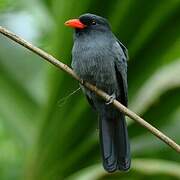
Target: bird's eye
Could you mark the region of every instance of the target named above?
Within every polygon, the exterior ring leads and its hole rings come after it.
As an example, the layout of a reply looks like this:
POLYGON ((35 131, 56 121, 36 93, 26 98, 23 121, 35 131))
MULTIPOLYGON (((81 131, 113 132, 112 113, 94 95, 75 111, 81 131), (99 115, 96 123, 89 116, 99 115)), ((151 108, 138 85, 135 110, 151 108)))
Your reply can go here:
POLYGON ((92 25, 96 25, 96 21, 93 20, 92 23, 92 25))

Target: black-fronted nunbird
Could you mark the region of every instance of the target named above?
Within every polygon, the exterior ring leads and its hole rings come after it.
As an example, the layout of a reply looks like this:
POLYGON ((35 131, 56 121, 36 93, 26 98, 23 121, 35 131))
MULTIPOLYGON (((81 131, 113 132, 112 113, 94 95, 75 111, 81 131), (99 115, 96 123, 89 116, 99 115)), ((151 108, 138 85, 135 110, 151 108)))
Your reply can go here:
POLYGON ((103 163, 104 168, 109 172, 113 172, 118 169, 125 171, 129 169, 131 164, 130 151, 130 147, 128 137, 127 127, 124 114, 115 109, 111 104, 111 100, 115 98, 127 107, 128 96, 127 93, 127 63, 128 55, 126 47, 118 40, 112 32, 109 23, 105 18, 92 14, 82 14, 78 19, 71 19, 64 24, 75 29, 74 38, 74 43, 72 51, 72 68, 79 77, 86 81, 91 83, 112 96, 112 99, 107 103, 99 97, 89 90, 83 87, 82 88, 90 104, 95 108, 99 115, 99 131, 103 163))

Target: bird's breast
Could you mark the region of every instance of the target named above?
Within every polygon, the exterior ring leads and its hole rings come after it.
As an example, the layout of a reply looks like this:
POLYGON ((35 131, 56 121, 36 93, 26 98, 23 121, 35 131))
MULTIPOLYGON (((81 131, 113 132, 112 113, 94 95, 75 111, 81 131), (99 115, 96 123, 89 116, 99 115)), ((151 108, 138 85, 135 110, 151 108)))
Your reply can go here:
POLYGON ((106 89, 108 87, 113 87, 116 82, 116 79, 114 67, 114 60, 110 50, 109 47, 105 46, 99 46, 96 44, 93 45, 91 44, 89 45, 84 45, 80 47, 78 47, 75 45, 72 52, 72 56, 73 60, 72 62, 72 66, 75 72, 83 79, 98 86, 100 88, 106 89))

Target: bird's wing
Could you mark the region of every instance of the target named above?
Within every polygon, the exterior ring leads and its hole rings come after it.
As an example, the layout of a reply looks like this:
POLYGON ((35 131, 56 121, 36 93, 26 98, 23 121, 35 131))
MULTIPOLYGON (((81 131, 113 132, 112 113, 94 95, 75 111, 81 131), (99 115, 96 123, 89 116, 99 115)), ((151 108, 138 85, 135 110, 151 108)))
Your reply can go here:
POLYGON ((86 99, 87 97, 88 102, 93 108, 94 109, 96 110, 93 100, 86 94, 86 99))
POLYGON ((88 94, 92 92, 85 90, 85 86, 84 88, 80 83, 80 86, 84 94, 85 94, 89 104, 96 110, 94 103, 90 95, 88 94), (87 94, 87 92, 88 92, 88 93, 87 94))
POLYGON ((115 41, 117 42, 113 45, 113 48, 115 56, 115 69, 118 82, 118 83, 120 90, 120 97, 118 97, 118 101, 119 99, 126 107, 128 103, 128 93, 127 76, 127 65, 128 55, 128 51, 124 45, 119 41, 115 41))
POLYGON ((129 60, 128 51, 126 47, 117 39, 117 41, 120 46, 121 47, 126 58, 126 62, 127 61, 129 60))

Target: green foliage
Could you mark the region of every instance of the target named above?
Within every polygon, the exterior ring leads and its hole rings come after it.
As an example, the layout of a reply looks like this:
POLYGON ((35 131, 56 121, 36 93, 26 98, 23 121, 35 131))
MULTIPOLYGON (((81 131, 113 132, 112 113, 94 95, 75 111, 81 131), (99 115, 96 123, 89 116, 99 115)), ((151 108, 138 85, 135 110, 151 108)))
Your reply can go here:
MULTIPOLYGON (((82 180, 103 179, 150 179, 179 179, 180 159, 176 152, 168 147, 158 139, 134 122, 129 120, 129 135, 131 140, 132 158, 132 169, 127 173, 117 173, 109 175, 102 168, 99 149, 97 128, 98 126, 96 113, 91 109, 81 91, 79 91, 66 100, 62 98, 78 88, 78 83, 66 74, 58 70, 30 52, 0 36, 0 162, 0 179, 4 180, 9 179, 45 180, 74 179, 82 180)), ((78 1, 72 0, 68 1, 60 0, 30 1, 26 3, 22 0, 10 5, 11 0, 0 0, 0 10, 2 14, 25 12, 32 18, 38 35, 34 44, 44 49, 69 65, 71 61, 72 31, 63 25, 67 19, 78 17, 81 13, 89 12, 101 15, 108 18, 111 22, 113 31, 120 40, 128 47, 130 58, 128 65, 129 103, 129 107, 172 138, 177 142, 180 142, 179 130, 180 124, 180 49, 180 0, 161 0, 157 1, 131 0, 99 1, 92 0, 78 1)), ((0 18, 1 24, 6 24, 8 19, 0 18)), ((22 21, 22 29, 27 30, 22 21)))

